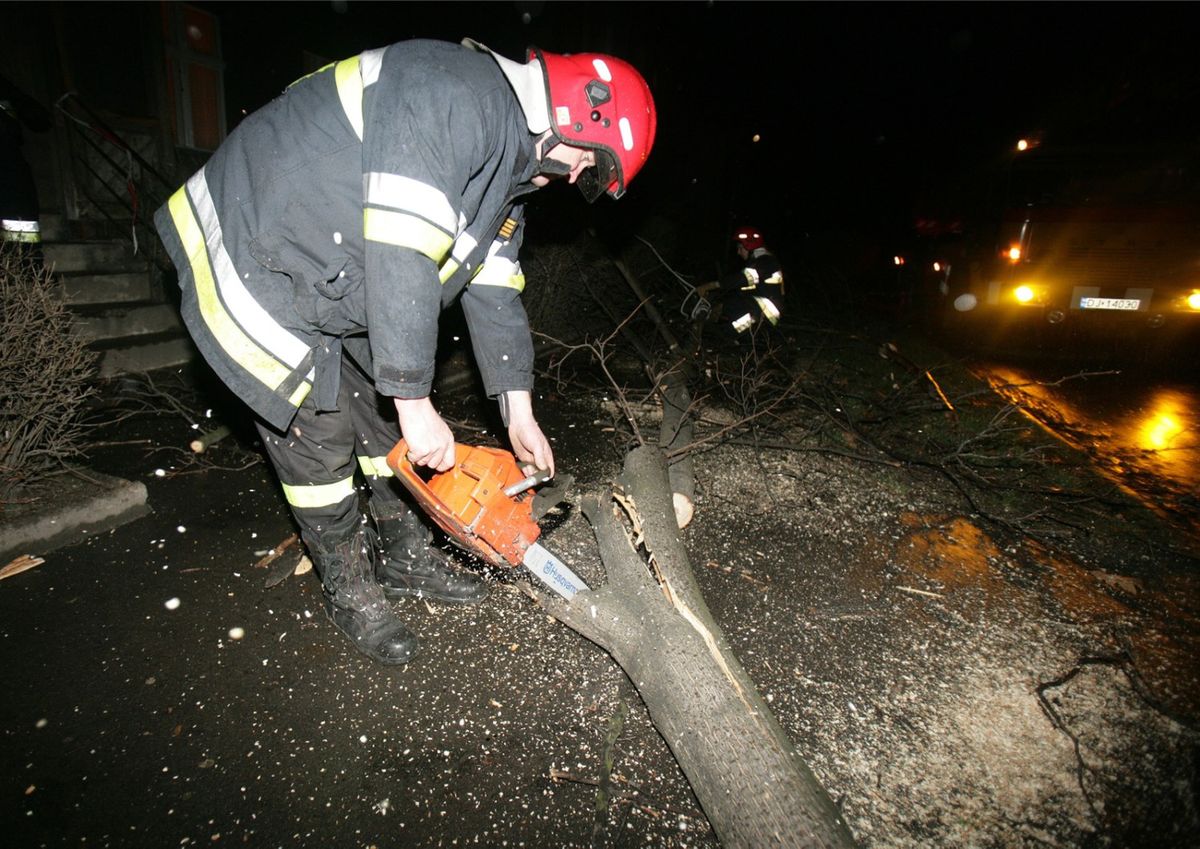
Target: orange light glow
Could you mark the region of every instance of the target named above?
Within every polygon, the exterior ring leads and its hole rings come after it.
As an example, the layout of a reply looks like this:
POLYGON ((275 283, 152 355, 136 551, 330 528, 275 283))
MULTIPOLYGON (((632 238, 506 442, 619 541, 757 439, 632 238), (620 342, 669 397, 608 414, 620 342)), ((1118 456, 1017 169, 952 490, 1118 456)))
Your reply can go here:
POLYGON ((1200 311, 1200 291, 1193 291, 1187 298, 1187 304, 1190 309, 1200 311))
POLYGON ((935 261, 932 267, 935 272, 940 272, 942 269, 941 263, 935 261))
POLYGON ((1027 303, 1033 300, 1035 292, 1029 285, 1021 285, 1013 292, 1017 300, 1022 303, 1027 303))
POLYGON ((1188 408, 1185 398, 1174 392, 1165 391, 1157 394, 1141 415, 1135 421, 1135 438, 1137 446, 1144 450, 1155 451, 1184 448, 1196 445, 1195 435, 1188 426, 1188 421, 1194 417, 1188 408))
POLYGON ((1026 151, 1029 147, 1029 142, 1025 139, 1020 139, 1017 143, 1017 150, 1021 152, 1026 151))
POLYGON ((1017 245, 1013 245, 1008 250, 1006 254, 1007 258, 1012 262, 1017 262, 1021 259, 1022 253, 1021 248, 1017 245))
POLYGON ((898 255, 893 258, 895 266, 902 266, 906 263, 904 257, 898 255))
POLYGON ((1144 427, 1144 447, 1154 450, 1160 450, 1168 447, 1173 439, 1182 429, 1178 422, 1173 416, 1164 414, 1150 419, 1144 427))

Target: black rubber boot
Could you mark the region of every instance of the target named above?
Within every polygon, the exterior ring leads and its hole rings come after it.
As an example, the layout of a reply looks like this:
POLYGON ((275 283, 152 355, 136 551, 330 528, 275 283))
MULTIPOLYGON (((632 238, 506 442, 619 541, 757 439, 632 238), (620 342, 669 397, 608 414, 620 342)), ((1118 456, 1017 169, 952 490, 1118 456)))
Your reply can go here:
POLYGON ((376 512, 376 526, 379 532, 380 554, 376 566, 376 578, 386 598, 421 597, 444 602, 463 604, 479 603, 488 595, 488 586, 481 577, 457 567, 446 552, 430 546, 432 534, 416 514, 402 505, 389 510, 393 516, 381 518, 376 512))
POLYGON ((322 579, 324 606, 329 620, 350 639, 358 650, 372 659, 387 665, 405 664, 416 655, 418 640, 412 632, 396 618, 373 574, 376 542, 374 533, 365 525, 360 525, 351 536, 331 546, 313 550, 314 567, 322 579))

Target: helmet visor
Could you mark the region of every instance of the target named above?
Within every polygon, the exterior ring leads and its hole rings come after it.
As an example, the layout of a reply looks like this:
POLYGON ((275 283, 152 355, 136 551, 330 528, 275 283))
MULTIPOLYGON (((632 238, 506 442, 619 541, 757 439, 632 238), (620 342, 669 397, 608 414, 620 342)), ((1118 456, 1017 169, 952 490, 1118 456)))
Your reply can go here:
POLYGON ((616 183, 616 193, 620 195, 620 175, 618 166, 614 157, 604 149, 592 148, 596 165, 586 169, 579 174, 576 184, 587 201, 591 203, 608 191, 616 183))

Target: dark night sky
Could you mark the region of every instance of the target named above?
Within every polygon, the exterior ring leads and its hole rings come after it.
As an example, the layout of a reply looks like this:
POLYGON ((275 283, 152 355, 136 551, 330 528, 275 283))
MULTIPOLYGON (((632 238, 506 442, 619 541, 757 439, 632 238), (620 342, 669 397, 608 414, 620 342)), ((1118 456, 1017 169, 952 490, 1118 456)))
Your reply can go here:
POLYGON ((302 49, 331 60, 412 36, 457 40, 468 35, 515 59, 530 44, 562 52, 607 51, 633 62, 648 78, 660 109, 659 139, 651 161, 632 190, 681 198, 698 193, 727 217, 767 216, 804 230, 854 220, 864 227, 889 227, 910 216, 914 193, 966 166, 1000 155, 1021 135, 1036 129, 1065 134, 1105 121, 1138 138, 1197 139, 1197 62, 1187 4, 1117 3, 781 3, 731 2, 610 3, 602 2, 383 3, 202 3, 221 16, 230 120, 263 104, 304 71, 302 49))

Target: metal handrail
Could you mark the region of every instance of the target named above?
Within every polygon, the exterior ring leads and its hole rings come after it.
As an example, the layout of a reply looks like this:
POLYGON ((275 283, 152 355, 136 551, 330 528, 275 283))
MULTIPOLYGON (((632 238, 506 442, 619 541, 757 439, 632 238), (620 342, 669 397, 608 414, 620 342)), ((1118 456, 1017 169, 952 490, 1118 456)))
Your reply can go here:
POLYGON ((164 202, 166 196, 147 183, 156 183, 169 194, 172 187, 162 175, 123 138, 105 122, 73 92, 67 92, 54 105, 67 118, 68 138, 77 140, 111 168, 114 176, 124 175, 124 185, 114 189, 113 177, 101 175, 77 144, 70 144, 70 156, 129 216, 130 223, 127 228, 110 214, 111 203, 103 203, 93 195, 84 181, 76 181, 76 188, 108 222, 116 233, 131 243, 136 255, 144 242, 149 244, 148 258, 162 271, 169 271, 170 263, 163 253, 157 235, 142 213, 145 209, 154 210, 164 202), (69 100, 85 117, 73 113, 67 106, 69 100), (115 157, 123 157, 127 162, 123 167, 115 157))
MULTIPOLYGON (((65 94, 56 102, 56 106, 63 110, 62 104, 70 98, 87 116, 93 128, 104 135, 116 145, 127 151, 144 171, 154 177, 168 193, 175 187, 154 168, 152 164, 146 160, 123 139, 80 98, 76 92, 72 91, 65 94)), ((69 115, 78 122, 79 119, 69 115)))

